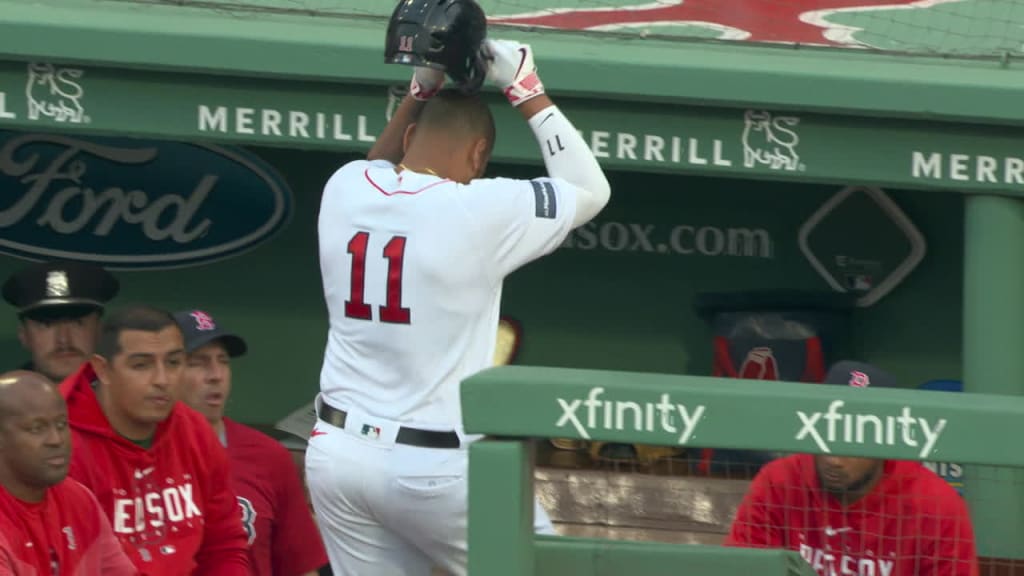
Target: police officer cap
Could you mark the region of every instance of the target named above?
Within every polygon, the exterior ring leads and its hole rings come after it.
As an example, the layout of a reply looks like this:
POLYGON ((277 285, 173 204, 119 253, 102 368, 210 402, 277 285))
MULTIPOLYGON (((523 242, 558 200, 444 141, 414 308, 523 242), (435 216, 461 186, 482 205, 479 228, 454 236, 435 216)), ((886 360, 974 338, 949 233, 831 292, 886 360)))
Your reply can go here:
POLYGON ((105 303, 115 297, 119 290, 119 281, 102 267, 78 262, 43 262, 26 267, 9 277, 2 287, 2 296, 10 304, 16 308, 20 316, 33 318, 78 317, 104 308, 105 303))

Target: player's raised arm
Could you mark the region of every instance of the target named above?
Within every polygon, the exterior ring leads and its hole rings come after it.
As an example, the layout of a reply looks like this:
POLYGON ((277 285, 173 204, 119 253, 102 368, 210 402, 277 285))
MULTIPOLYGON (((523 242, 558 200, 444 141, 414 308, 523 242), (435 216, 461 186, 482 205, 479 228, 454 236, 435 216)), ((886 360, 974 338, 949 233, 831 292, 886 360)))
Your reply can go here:
POLYGON ((408 92, 394 113, 391 119, 377 139, 367 156, 367 160, 385 160, 394 164, 400 162, 404 154, 406 135, 410 126, 416 122, 425 103, 442 88, 445 80, 444 71, 427 67, 418 66, 414 68, 408 92))
POLYGON ((510 103, 519 109, 537 139, 549 176, 567 181, 578 189, 573 227, 579 226, 596 216, 607 203, 610 196, 610 186, 597 160, 575 127, 546 94, 537 72, 531 46, 514 41, 489 39, 485 43, 485 50, 492 59, 488 72, 488 80, 502 88, 510 103))

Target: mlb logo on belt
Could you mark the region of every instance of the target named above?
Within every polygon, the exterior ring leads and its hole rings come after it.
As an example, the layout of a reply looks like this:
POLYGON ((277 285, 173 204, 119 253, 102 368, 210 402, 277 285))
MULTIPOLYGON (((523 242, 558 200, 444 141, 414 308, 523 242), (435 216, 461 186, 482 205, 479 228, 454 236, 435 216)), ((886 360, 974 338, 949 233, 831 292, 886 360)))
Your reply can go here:
POLYGON ((370 438, 375 439, 379 438, 381 432, 381 428, 367 424, 364 424, 361 430, 361 434, 365 436, 370 438))

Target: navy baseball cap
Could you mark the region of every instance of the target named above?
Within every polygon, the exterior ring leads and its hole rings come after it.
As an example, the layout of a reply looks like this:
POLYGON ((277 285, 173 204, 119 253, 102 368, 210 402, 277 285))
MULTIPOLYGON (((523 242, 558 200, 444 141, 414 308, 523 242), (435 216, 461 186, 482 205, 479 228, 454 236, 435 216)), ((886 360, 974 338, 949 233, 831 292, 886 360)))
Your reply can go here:
POLYGON ((213 317, 205 311, 194 309, 190 310, 175 312, 174 317, 182 331, 184 338, 186 351, 190 353, 214 341, 220 341, 224 346, 230 358, 245 355, 247 351, 247 344, 240 336, 224 329, 214 321, 213 317))
POLYGON ((842 385, 865 388, 898 388, 895 377, 883 370, 871 364, 856 361, 844 360, 832 365, 827 374, 824 383, 829 384, 842 385))

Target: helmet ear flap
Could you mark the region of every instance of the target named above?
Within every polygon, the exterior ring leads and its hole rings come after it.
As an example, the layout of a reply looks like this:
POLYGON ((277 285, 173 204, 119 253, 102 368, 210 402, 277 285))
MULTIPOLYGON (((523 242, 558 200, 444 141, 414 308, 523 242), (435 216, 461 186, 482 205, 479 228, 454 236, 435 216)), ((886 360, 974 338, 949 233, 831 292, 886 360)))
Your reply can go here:
POLYGON ((435 31, 429 34, 429 40, 426 50, 427 48, 428 53, 441 54, 446 48, 445 38, 441 36, 439 32, 435 31))
POLYGON ((474 94, 480 91, 486 78, 490 58, 481 47, 471 58, 471 61, 468 66, 468 73, 466 79, 458 85, 458 89, 465 94, 474 94))

